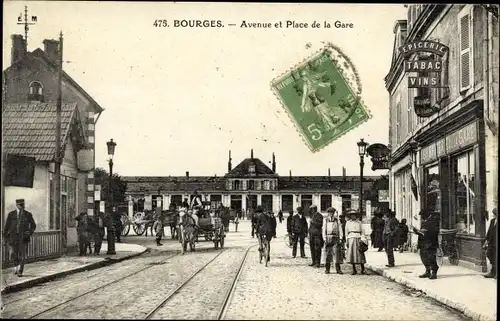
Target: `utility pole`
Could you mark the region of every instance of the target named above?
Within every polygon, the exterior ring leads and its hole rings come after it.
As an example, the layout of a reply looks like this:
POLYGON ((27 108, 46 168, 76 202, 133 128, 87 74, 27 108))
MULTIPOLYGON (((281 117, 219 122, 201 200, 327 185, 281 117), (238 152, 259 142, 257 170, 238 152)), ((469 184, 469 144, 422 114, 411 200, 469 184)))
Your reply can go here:
POLYGON ((54 198, 55 204, 54 208, 55 210, 55 217, 59 219, 60 235, 60 253, 64 254, 64 243, 65 237, 63 227, 64 218, 61 215, 61 140, 61 134, 62 136, 61 127, 62 101, 62 75, 63 53, 63 35, 61 30, 59 40, 59 54, 58 69, 57 92, 56 115, 55 145, 55 168, 54 172, 55 186, 55 194, 54 198))

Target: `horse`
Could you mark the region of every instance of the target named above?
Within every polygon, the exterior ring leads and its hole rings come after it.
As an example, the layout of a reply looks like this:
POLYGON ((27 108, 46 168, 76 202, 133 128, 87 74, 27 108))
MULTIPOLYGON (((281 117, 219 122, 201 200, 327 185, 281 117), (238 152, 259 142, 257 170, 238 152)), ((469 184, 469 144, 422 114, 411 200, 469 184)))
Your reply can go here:
POLYGON ((186 213, 181 212, 179 216, 179 233, 181 244, 181 249, 182 247, 181 253, 184 254, 187 249, 187 245, 189 244, 191 253, 195 251, 196 231, 196 224, 194 218, 190 215, 186 213))

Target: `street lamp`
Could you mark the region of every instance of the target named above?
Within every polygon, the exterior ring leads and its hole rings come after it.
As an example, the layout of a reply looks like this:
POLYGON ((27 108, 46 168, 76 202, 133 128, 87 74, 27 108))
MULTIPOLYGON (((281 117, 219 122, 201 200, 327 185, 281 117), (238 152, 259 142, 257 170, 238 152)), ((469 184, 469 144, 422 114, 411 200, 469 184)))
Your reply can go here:
POLYGON ((359 201, 359 210, 362 216, 363 214, 363 177, 364 161, 364 157, 366 153, 366 149, 369 144, 362 139, 359 139, 361 140, 357 143, 358 149, 358 153, 360 157, 360 180, 359 201))
POLYGON ((112 255, 116 254, 115 245, 115 239, 114 220, 113 213, 114 215, 113 194, 112 188, 113 170, 113 158, 115 150, 116 144, 112 138, 107 144, 108 153, 109 159, 108 161, 109 165, 109 180, 108 184, 109 200, 109 205, 111 209, 111 213, 110 218, 108 221, 108 229, 107 238, 108 244, 107 255, 112 255))

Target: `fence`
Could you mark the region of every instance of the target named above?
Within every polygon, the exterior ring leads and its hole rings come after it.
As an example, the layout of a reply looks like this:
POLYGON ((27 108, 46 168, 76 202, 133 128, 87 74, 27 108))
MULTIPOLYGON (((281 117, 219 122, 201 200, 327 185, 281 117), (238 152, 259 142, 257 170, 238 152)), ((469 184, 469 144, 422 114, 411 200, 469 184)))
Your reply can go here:
MULTIPOLYGON (((32 236, 28 248, 26 259, 26 263, 42 260, 59 257, 61 256, 61 230, 54 230, 50 231, 35 232, 32 236)), ((3 245, 2 250, 2 268, 12 266, 13 263, 11 259, 9 254, 9 250, 7 245, 3 245)))

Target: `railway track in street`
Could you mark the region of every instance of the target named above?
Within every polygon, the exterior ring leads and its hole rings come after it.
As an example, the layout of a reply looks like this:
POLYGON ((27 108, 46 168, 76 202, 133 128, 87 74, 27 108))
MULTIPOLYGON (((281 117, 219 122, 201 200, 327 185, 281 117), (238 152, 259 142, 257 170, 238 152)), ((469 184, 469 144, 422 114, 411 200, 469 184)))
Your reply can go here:
MULTIPOLYGON (((151 319, 156 316, 159 311, 170 301, 178 295, 187 285, 191 283, 194 278, 198 276, 204 271, 223 253, 228 250, 224 250, 205 264, 199 269, 194 272, 191 276, 178 286, 172 291, 153 309, 145 316, 145 319, 151 319)), ((233 279, 229 288, 224 295, 223 301, 217 313, 216 319, 221 320, 224 318, 225 314, 231 300, 233 292, 236 287, 249 253, 250 249, 257 245, 252 245, 245 250, 243 257, 239 263, 237 269, 236 275, 233 279)))
MULTIPOLYGON (((142 268, 126 275, 122 277, 85 292, 77 296, 75 296, 58 304, 53 306, 38 313, 29 317, 28 319, 34 319, 44 315, 60 307, 78 299, 96 292, 104 288, 117 283, 125 280, 135 275, 145 271, 156 266, 157 265, 166 263, 169 260, 182 254, 179 251, 178 253, 171 255, 160 261, 142 268)), ((20 300, 14 300, 5 304, 7 305, 14 302, 20 300)))

